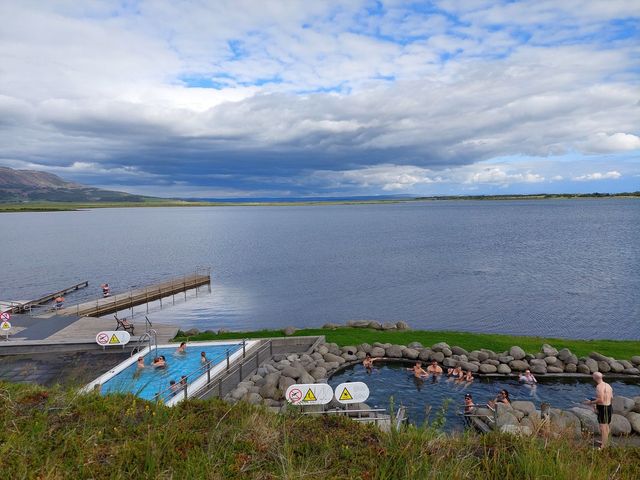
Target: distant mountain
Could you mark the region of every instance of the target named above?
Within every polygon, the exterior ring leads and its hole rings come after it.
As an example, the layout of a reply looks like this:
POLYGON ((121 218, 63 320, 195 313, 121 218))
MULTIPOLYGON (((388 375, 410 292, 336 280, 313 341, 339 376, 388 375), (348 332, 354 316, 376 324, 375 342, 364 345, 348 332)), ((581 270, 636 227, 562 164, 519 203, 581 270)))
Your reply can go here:
POLYGON ((17 170, 5 167, 0 167, 0 203, 31 202, 140 202, 152 198, 143 196, 114 191, 104 190, 69 182, 51 173, 31 170, 17 170))

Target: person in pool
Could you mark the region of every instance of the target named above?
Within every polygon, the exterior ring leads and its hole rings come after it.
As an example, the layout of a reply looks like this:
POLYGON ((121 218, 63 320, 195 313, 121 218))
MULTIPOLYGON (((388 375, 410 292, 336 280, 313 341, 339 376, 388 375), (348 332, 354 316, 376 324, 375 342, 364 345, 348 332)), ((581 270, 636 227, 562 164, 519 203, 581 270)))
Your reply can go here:
POLYGON ((136 364, 138 370, 144 369, 145 368, 144 359, 142 356, 139 356, 136 364))
POLYGON ((442 368, 438 365, 437 361, 433 360, 427 369, 427 373, 430 374, 437 375, 441 375, 443 372, 442 368))
POLYGON ((524 373, 519 376, 519 381, 527 384, 530 385, 537 383, 537 381, 535 377, 531 372, 529 369, 526 369, 524 373))
POLYGON ((177 394, 181 387, 177 384, 175 380, 171 380, 170 383, 170 392, 171 396, 175 396, 177 394))
POLYGON ((372 357, 371 357, 370 353, 366 353, 366 355, 364 359, 363 360, 363 365, 367 370, 371 370, 373 367, 374 358, 372 357))
POLYGON ((419 379, 421 378, 428 377, 429 375, 422 367, 422 363, 420 362, 416 362, 413 368, 407 368, 407 370, 412 371, 413 371, 414 377, 419 379))
POLYGON ((185 354, 187 345, 186 342, 181 342, 177 350, 176 349, 176 353, 183 354, 185 354))
POLYGON ((464 377, 464 380, 468 382, 472 382, 474 379, 473 374, 470 370, 468 371, 467 371, 464 377))
POLYGON ((508 391, 506 389, 502 389, 498 394, 494 400, 489 401, 488 405, 490 408, 495 410, 496 406, 498 403, 502 403, 506 405, 510 405, 510 399, 508 391))
POLYGON ((464 402, 465 404, 464 409, 464 413, 467 414, 471 414, 474 412, 475 408, 475 404, 474 404, 472 395, 470 393, 466 393, 464 397, 464 402))
POLYGON ((159 357, 155 357, 152 363, 152 366, 157 369, 167 368, 166 367, 166 361, 163 355, 159 357))
POLYGON ((207 363, 208 363, 208 361, 206 357, 206 352, 202 351, 200 355, 201 355, 200 362, 203 365, 207 363))

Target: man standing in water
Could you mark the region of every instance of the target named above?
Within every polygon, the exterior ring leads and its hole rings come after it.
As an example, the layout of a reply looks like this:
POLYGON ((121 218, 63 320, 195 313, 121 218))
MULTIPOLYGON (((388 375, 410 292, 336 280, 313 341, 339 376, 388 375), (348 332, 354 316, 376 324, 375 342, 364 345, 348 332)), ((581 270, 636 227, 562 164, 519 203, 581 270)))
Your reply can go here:
POLYGON ((601 436, 601 449, 607 446, 610 428, 609 425, 611 422, 613 412, 612 409, 612 404, 613 392, 612 388, 608 383, 604 382, 602 373, 598 372, 595 372, 592 377, 596 384, 596 398, 592 400, 587 400, 586 403, 596 406, 596 410, 601 436))

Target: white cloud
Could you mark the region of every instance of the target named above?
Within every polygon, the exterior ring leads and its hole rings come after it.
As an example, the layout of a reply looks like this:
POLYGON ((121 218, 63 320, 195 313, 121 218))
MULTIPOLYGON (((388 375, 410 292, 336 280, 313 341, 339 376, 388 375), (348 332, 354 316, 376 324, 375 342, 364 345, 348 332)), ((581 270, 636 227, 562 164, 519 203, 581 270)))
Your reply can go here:
POLYGON ((578 181, 589 181, 604 180, 611 179, 616 180, 622 177, 621 173, 617 171, 609 171, 605 173, 596 172, 573 177, 573 180, 578 181))
POLYGON ((587 141, 585 147, 587 151, 594 153, 608 153, 621 152, 635 150, 640 150, 640 137, 632 134, 619 132, 610 135, 603 132, 598 132, 587 141))

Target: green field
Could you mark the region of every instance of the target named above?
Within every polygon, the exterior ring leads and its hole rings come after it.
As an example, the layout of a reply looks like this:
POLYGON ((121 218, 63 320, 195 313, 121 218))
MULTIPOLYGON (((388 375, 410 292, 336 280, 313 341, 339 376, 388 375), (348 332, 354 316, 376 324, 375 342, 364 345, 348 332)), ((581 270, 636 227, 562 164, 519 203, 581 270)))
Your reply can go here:
MULTIPOLYGON (((381 331, 363 328, 342 327, 334 330, 328 329, 304 329, 298 331, 294 334, 298 336, 309 335, 325 335, 328 342, 334 342, 342 346, 379 342, 405 345, 416 341, 428 346, 444 341, 452 346, 460 346, 470 351, 483 348, 499 352, 507 350, 512 346, 516 345, 522 348, 528 353, 538 353, 543 343, 548 343, 558 349, 568 348, 578 356, 585 356, 594 351, 619 359, 628 359, 635 355, 640 355, 640 341, 596 340, 576 340, 540 337, 469 333, 461 332, 413 330, 403 331, 381 331)), ((222 340, 236 338, 280 337, 285 335, 279 330, 264 330, 262 331, 224 333, 219 335, 204 333, 191 337, 186 337, 181 331, 174 341, 191 340, 222 340)))
POLYGON ((640 479, 640 448, 614 447, 599 453, 588 439, 575 441, 561 436, 522 438, 501 434, 478 435, 473 433, 448 436, 435 428, 407 427, 398 432, 384 433, 373 426, 356 423, 344 418, 302 416, 296 413, 277 415, 263 408, 241 403, 230 405, 218 400, 188 401, 174 408, 145 401, 131 395, 100 396, 95 394, 79 395, 74 391, 0 382, 0 395, 3 407, 0 411, 0 463, 3 479, 65 479, 69 478, 156 479, 368 479, 529 479, 640 479))

